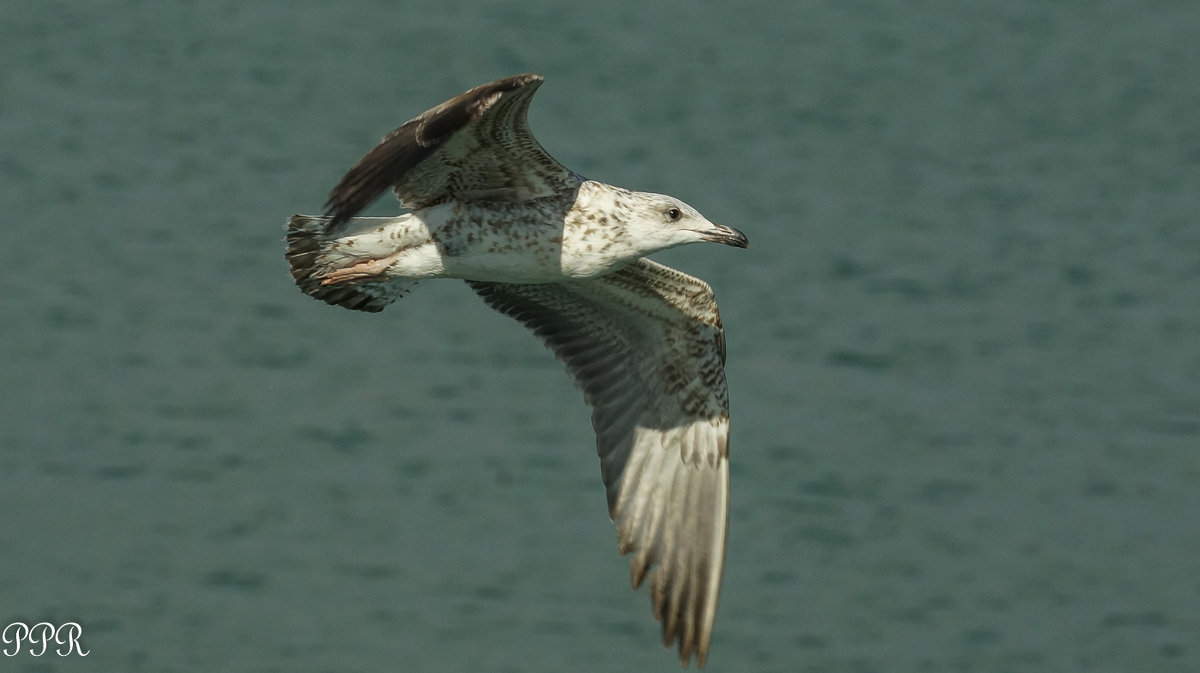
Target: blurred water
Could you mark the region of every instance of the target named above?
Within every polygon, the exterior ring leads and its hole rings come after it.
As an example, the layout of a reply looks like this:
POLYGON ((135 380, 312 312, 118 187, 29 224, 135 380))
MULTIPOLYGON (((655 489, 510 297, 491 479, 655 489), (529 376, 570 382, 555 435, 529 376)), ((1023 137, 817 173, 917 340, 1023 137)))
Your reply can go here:
POLYGON ((455 5, 451 3, 116 2, 13 4, 0 23, 0 161, 4 300, 0 300, 0 568, 0 621, 79 621, 89 658, 5 656, 4 670, 242 671, 677 670, 673 655, 660 649, 645 594, 632 594, 605 510, 586 409, 553 358, 516 324, 490 312, 459 282, 431 282, 381 315, 361 315, 311 302, 291 286, 282 256, 281 223, 291 212, 315 212, 342 171, 387 130, 451 94, 497 77, 531 69, 548 76, 531 113, 538 138, 566 166, 614 184, 670 193, 750 235, 749 251, 698 245, 658 256, 712 283, 726 320, 734 423, 734 500, 727 574, 709 671, 1193 671, 1200 667, 1200 302, 1199 12, 1191 2, 658 3, 455 5))

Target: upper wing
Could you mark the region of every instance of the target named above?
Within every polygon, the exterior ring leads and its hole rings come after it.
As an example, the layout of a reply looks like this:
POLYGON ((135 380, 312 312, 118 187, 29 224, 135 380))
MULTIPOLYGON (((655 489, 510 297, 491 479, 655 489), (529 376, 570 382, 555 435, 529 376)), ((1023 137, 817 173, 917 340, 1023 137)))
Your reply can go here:
POLYGON ((678 639, 682 664, 694 654, 702 667, 709 645, 723 570, 728 511, 728 399, 724 371, 724 337, 713 293, 705 282, 643 258, 622 270, 595 279, 549 284, 469 283, 489 306, 518 320, 534 331, 561 359, 593 408, 593 420, 611 517, 616 520, 621 553, 632 553, 632 583, 637 589, 649 571, 654 615, 662 622, 665 646, 678 639))
POLYGON ((325 206, 330 230, 350 219, 391 187, 404 206, 415 209, 450 199, 526 200, 555 194, 575 186, 578 180, 546 152, 533 137, 527 125, 527 106, 544 77, 525 73, 476 87, 423 113, 390 133, 354 166, 333 189, 325 206))

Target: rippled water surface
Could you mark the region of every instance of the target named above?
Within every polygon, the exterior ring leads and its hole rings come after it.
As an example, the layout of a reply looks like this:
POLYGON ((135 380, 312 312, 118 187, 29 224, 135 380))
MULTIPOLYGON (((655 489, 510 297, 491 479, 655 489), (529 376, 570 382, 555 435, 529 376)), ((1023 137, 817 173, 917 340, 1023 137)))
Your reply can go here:
POLYGON ((2 10, 0 90, 0 280, 0 622, 80 622, 89 657, 3 657, 4 671, 678 671, 674 656, 660 648, 645 593, 632 594, 604 504, 586 408, 555 360, 514 322, 488 311, 460 282, 431 282, 378 316, 335 309, 303 297, 291 284, 282 255, 282 222, 293 212, 315 212, 344 170, 386 130, 464 88, 523 70, 547 75, 531 115, 538 138, 562 162, 597 180, 676 195, 750 236, 749 250, 699 245, 657 256, 712 283, 726 319, 734 426, 732 528, 723 596, 708 671, 1200 671, 1200 99, 1195 2, 1097 3, 573 3, 560 5, 363 2, 27 2, 2 10))

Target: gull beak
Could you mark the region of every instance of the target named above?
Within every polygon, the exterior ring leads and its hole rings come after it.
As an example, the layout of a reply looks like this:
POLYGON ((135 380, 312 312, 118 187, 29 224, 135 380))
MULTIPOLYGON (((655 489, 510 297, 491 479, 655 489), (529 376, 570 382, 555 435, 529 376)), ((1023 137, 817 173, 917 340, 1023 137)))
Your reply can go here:
POLYGON ((701 237, 706 241, 721 243, 727 245, 742 248, 748 248, 748 238, 741 232, 733 228, 721 225, 714 225, 711 229, 701 232, 701 237))

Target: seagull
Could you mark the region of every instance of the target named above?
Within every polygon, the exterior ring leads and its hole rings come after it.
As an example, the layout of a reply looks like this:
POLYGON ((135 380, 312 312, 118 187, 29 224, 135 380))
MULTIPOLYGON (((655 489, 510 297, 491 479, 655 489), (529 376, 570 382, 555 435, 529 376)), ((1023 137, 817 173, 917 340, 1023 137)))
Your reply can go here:
POLYGON ((631 580, 635 591, 648 577, 654 615, 661 622, 663 646, 678 644, 681 665, 706 662, 723 574, 729 509, 729 421, 723 328, 712 289, 704 281, 645 258, 656 251, 696 242, 715 242, 744 249, 749 243, 743 232, 710 222, 692 207, 668 195, 632 191, 585 178, 558 164, 535 140, 526 122, 529 104, 544 77, 531 73, 507 77, 471 89, 427 111, 394 130, 350 169, 330 193, 323 216, 293 215, 286 225, 286 255, 295 284, 309 296, 354 310, 376 312, 407 293, 417 281, 432 278, 461 278, 490 307, 523 323, 561 359, 590 406, 610 516, 616 524, 621 555, 631 555, 631 580), (356 216, 390 187, 406 212, 396 217, 356 216))

